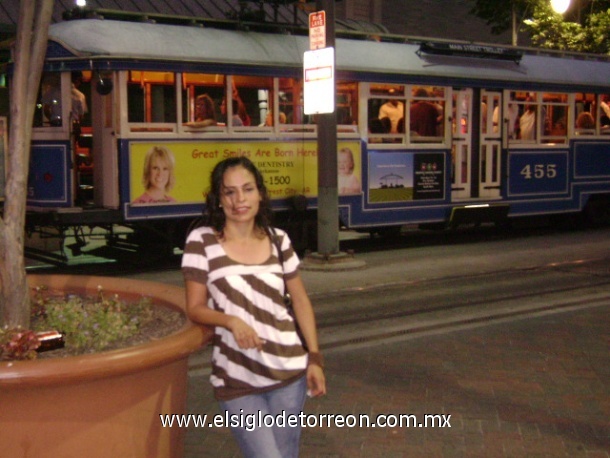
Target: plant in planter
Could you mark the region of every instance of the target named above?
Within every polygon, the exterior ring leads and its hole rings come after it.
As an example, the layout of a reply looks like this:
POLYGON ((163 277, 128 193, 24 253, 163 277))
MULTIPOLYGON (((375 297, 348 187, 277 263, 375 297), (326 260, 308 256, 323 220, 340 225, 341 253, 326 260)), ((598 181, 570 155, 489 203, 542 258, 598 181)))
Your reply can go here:
MULTIPOLYGON (((0 362, 0 442, 6 456, 162 457, 182 457, 184 429, 162 427, 159 415, 183 413, 185 409, 188 366, 188 356, 210 338, 210 332, 187 322, 179 331, 162 338, 125 348, 61 358, 0 362)), ((185 301, 183 289, 175 286, 128 279, 83 276, 43 275, 30 275, 29 282, 57 293, 68 291, 79 297, 99 295, 98 285, 112 281, 107 294, 124 298, 125 306, 136 305, 145 294, 157 305, 184 312, 185 301)))
POLYGON ((53 292, 45 287, 36 287, 32 289, 31 329, 15 328, 0 328, 0 361, 33 360, 40 356, 44 358, 72 356, 125 347, 163 337, 179 330, 186 321, 185 315, 177 311, 155 305, 149 296, 143 296, 129 303, 117 294, 110 294, 99 284, 96 291, 91 297, 62 292, 53 292))
POLYGON ((35 359, 37 355, 37 351, 41 344, 39 338, 34 331, 27 329, 14 328, 10 329, 0 329, 0 360, 28 360, 35 359))
MULTIPOLYGON (((126 348, 63 358, 0 362, 0 442, 3 456, 120 457, 181 457, 184 430, 161 427, 159 414, 183 413, 186 403, 187 357, 210 338, 210 332, 186 322, 179 331, 162 338, 126 348)), ((11 79, 9 146, 6 159, 7 175, 3 213, 0 219, 0 326, 3 330, 0 339, 3 354, 12 359, 31 357, 37 344, 30 330, 31 291, 28 284, 65 294, 85 297, 99 294, 98 285, 103 285, 108 294, 117 294, 129 304, 137 304, 143 296, 150 297, 155 304, 184 313, 184 293, 181 288, 141 281, 80 276, 26 276, 24 256, 24 233, 29 155, 34 111, 45 53, 53 0, 21 0, 11 79)))

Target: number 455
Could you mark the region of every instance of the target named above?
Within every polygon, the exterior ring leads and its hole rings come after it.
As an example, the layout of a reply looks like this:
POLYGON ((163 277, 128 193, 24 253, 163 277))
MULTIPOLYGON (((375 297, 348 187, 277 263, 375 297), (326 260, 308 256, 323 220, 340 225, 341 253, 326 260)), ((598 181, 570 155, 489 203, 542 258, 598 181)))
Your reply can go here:
POLYGON ((540 179, 547 178, 551 179, 556 177, 557 173, 556 164, 536 164, 532 166, 531 164, 528 164, 521 170, 520 174, 526 179, 540 179))

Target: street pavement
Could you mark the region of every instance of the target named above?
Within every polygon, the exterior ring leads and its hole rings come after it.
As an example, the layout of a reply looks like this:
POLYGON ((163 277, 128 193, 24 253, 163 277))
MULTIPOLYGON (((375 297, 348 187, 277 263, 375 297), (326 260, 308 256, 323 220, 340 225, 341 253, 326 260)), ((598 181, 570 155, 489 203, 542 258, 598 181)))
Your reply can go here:
MULTIPOLYGON (((380 422, 379 414, 391 421, 401 415, 412 415, 410 427, 397 425, 309 427, 303 429, 301 457, 610 457, 610 301, 600 300, 579 307, 487 324, 479 324, 406 337, 402 340, 325 351, 328 394, 324 398, 307 400, 305 414, 343 415, 348 423, 366 413, 371 423, 380 422), (425 415, 436 423, 424 428, 425 415)), ((583 264, 584 274, 610 278, 610 238, 607 231, 549 235, 542 243, 529 238, 489 243, 416 247, 355 255, 366 264, 363 269, 344 271, 336 266, 328 271, 302 271, 303 278, 314 303, 320 297, 386 285, 416 287, 419 281, 512 269, 527 269, 542 265, 583 264)), ((190 428, 186 432, 185 457, 239 457, 239 451, 227 428, 190 428)), ((193 363, 189 379, 188 413, 211 415, 220 413, 212 394, 206 369, 193 363)), ((144 273, 137 278, 181 284, 180 272, 158 274, 144 273)), ((601 286, 601 298, 609 296, 610 288, 601 286)), ((191 357, 198 363, 205 350, 191 357)))
MULTIPOLYGON (((436 428, 313 427, 303 429, 301 457, 610 457, 610 368, 608 355, 610 320, 610 306, 602 307, 429 336, 403 342, 374 346, 356 351, 345 350, 326 354, 328 395, 320 400, 308 400, 305 409, 307 414, 367 414, 372 420, 379 414, 416 414, 419 423, 426 414, 445 414, 449 424, 439 420, 436 428)), ((189 428, 186 440, 186 457, 236 457, 241 456, 227 428, 189 428)), ((190 413, 211 415, 220 413, 213 399, 207 375, 190 376, 188 407, 190 413)))

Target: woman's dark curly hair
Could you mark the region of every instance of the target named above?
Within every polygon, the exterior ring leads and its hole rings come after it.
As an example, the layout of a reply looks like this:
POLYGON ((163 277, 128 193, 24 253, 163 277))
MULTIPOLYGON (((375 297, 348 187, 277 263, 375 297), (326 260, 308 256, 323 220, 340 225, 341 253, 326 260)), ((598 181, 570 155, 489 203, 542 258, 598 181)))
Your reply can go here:
POLYGON ((210 188, 206 198, 206 208, 203 215, 204 219, 204 225, 211 226, 222 238, 226 220, 224 211, 220 205, 220 197, 222 189, 224 175, 227 170, 231 168, 241 166, 253 175, 255 179, 256 186, 261 196, 258 213, 255 217, 255 225, 265 233, 269 235, 272 216, 271 203, 265 186, 263 176, 249 158, 243 156, 228 158, 218 163, 214 168, 211 174, 210 183, 210 188))

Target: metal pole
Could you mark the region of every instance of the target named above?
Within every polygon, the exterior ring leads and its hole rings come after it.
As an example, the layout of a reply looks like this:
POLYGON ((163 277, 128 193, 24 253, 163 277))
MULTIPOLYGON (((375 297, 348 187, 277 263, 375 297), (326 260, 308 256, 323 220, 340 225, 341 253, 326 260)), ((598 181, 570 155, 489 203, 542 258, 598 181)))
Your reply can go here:
MULTIPOLYGON (((336 112, 318 115, 318 137, 317 141, 318 155, 318 254, 323 255, 335 254, 339 252, 339 228, 337 162, 337 129, 336 112)), ((335 5, 333 0, 316 0, 317 11, 324 10, 326 17, 326 47, 335 47, 335 5)), ((335 97, 335 89, 332 96, 335 97)))
POLYGON ((513 46, 517 46, 518 42, 518 37, 517 18, 516 9, 514 0, 513 0, 512 5, 512 15, 511 19, 512 25, 512 44, 513 46))

